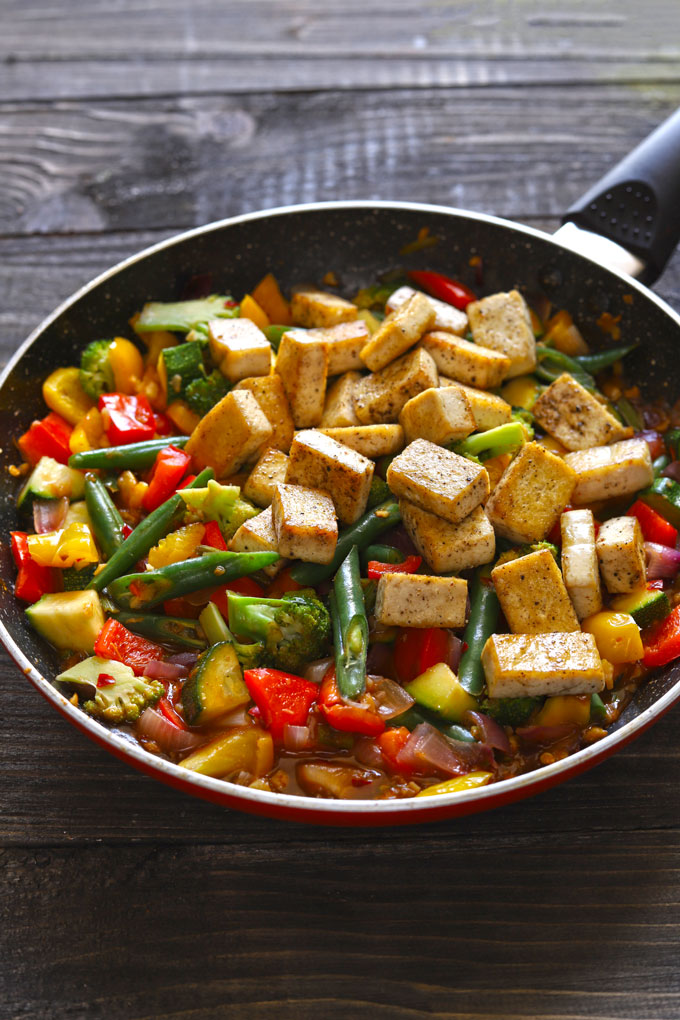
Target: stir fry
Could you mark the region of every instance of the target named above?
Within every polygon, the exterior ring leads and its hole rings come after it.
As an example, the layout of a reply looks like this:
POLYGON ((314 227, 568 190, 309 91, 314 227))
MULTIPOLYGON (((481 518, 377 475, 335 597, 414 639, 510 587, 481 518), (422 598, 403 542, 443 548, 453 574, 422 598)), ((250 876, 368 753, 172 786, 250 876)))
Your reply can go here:
POLYGON ((403 798, 467 790, 550 764, 605 736, 650 671, 680 656, 680 607, 675 583, 680 567, 680 432, 664 409, 647 407, 623 376, 628 348, 620 341, 592 353, 567 310, 530 306, 518 290, 477 297, 468 287, 437 272, 390 274, 347 300, 330 276, 324 287, 300 286, 286 299, 271 273, 239 301, 226 294, 146 304, 114 339, 85 338, 79 364, 56 369, 42 385, 48 413, 18 438, 18 529, 11 534, 18 597, 30 624, 62 657, 55 684, 77 707, 144 748, 193 772, 261 790, 330 798, 403 798))

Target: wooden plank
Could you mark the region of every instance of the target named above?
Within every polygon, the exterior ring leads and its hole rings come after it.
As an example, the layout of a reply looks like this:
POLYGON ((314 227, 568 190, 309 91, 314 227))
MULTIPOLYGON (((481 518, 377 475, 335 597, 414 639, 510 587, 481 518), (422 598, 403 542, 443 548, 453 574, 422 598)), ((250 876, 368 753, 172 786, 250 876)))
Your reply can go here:
POLYGON ((250 209, 337 198, 418 199, 500 214, 513 219, 555 216, 680 104, 680 85, 639 88, 633 102, 629 88, 603 87, 594 106, 589 88, 544 89, 532 94, 530 120, 523 89, 376 92, 238 96, 127 102, 84 102, 1 106, 3 148, 0 158, 0 233, 91 232, 188 227, 250 209))

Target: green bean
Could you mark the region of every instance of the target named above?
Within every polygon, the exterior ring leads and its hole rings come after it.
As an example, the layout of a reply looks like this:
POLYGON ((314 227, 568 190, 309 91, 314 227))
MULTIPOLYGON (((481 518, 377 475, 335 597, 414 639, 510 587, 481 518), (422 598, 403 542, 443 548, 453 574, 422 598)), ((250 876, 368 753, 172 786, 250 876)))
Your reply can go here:
POLYGON ((552 382, 564 372, 571 374, 573 378, 588 390, 593 392, 597 389, 595 381, 591 374, 582 367, 577 360, 553 348, 537 345, 536 351, 539 362, 535 374, 546 381, 552 382))
POLYGON ((220 551, 176 563, 154 570, 130 574, 115 579, 108 586, 109 595, 122 606, 133 610, 150 608, 162 602, 211 586, 224 584, 270 565, 278 560, 278 554, 273 552, 258 552, 241 553, 220 551))
POLYGON ((477 568, 471 586, 471 605, 469 619, 464 632, 463 639, 467 647, 461 658, 458 675, 459 681, 466 691, 473 695, 479 695, 485 684, 485 677, 481 661, 481 654, 487 640, 495 631, 497 625, 499 612, 499 602, 493 585, 489 583, 489 567, 477 568))
POLYGON ((420 724, 426 722, 433 726, 452 739, 468 742, 474 742, 474 738, 470 731, 459 725, 450 723, 434 713, 430 713, 421 708, 411 707, 398 716, 392 718, 387 721, 388 727, 397 727, 404 726, 411 731, 420 724))
POLYGON ((377 537, 400 523, 401 517, 396 500, 389 500, 374 509, 369 510, 356 522, 339 534, 334 556, 329 564, 308 563, 304 562, 296 564, 290 571, 290 576, 298 583, 304 586, 315 586, 324 580, 335 574, 353 545, 361 549, 372 543, 377 537))
MULTIPOLYGON (((96 574, 89 586, 96 591, 100 591, 131 568, 140 559, 162 538, 183 515, 185 511, 185 505, 180 495, 176 493, 146 517, 123 542, 111 557, 101 571, 96 574)), ((191 482, 190 487, 203 487, 213 476, 213 470, 207 467, 191 482)))
POLYGON ((615 402, 615 407, 625 424, 631 427, 636 431, 641 431, 644 427, 644 422, 641 415, 627 397, 621 397, 615 402))
POLYGON ((612 348, 591 354, 578 356, 574 359, 584 370, 593 375, 595 375, 616 362, 635 349, 639 345, 634 344, 618 348, 612 348))
POLYGON ((366 680, 366 660, 368 648, 368 625, 360 576, 358 548, 354 545, 340 566, 334 580, 333 598, 331 602, 331 616, 336 618, 333 623, 336 670, 336 678, 339 692, 344 698, 355 699, 364 692, 366 680))
POLYGON ((208 643, 199 622, 193 619, 143 613, 135 613, 122 610, 115 606, 108 610, 118 621, 132 631, 162 643, 170 643, 192 649, 201 650, 206 648, 208 643))
POLYGON ((93 473, 87 473, 85 477, 85 499, 94 534, 98 545, 107 561, 123 543, 124 522, 106 487, 100 479, 93 473))
POLYGON ((362 551, 361 562, 365 570, 369 561, 377 561, 382 563, 399 564, 405 561, 405 555, 398 549, 392 546, 383 544, 371 544, 362 551))
POLYGON ((82 451, 71 456, 68 462, 69 466, 76 469, 135 470, 150 467, 154 464, 158 452, 170 445, 183 448, 188 441, 188 435, 171 436, 118 446, 82 451))

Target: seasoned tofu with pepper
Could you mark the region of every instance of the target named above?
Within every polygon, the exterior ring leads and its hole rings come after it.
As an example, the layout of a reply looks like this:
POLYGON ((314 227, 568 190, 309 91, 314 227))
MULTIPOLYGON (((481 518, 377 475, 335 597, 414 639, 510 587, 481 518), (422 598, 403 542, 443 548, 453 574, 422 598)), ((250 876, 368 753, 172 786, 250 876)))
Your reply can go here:
POLYGON ((186 452, 192 456, 194 465, 199 470, 211 466, 218 480, 238 471, 241 466, 254 458, 261 445, 271 438, 273 430, 271 425, 254 396, 249 392, 232 390, 201 419, 186 444, 186 452))
POLYGON ((406 352, 411 347, 434 325, 435 312, 426 296, 415 292, 408 300, 394 311, 389 313, 376 331, 361 350, 361 360, 372 371, 378 371, 406 352))
POLYGON ((459 578, 446 578, 426 575, 403 573, 386 573, 381 576, 377 588, 375 614, 377 622, 385 626, 457 628, 465 625, 467 601, 467 581, 459 578))
POLYGON ((271 345, 262 332, 251 320, 244 318, 221 318, 208 322, 209 348, 213 360, 223 374, 230 382, 234 383, 248 377, 269 375, 271 365, 271 345))
MULTIPOLYGON (((235 552, 278 552, 278 544, 274 527, 272 509, 269 507, 261 513, 245 522, 238 529, 229 543, 229 550, 235 552)), ((281 557, 277 562, 263 568, 263 572, 270 577, 274 578, 289 561, 281 557)))
POLYGON ((404 430, 400 424, 378 424, 374 425, 361 425, 331 428, 322 428, 318 430, 365 456, 373 459, 394 454, 403 448, 405 444, 404 430))
POLYGON ((332 376, 354 370, 362 370, 364 366, 360 353, 368 340, 370 334, 366 322, 358 318, 353 321, 341 323, 332 327, 310 329, 310 334, 314 339, 322 342, 326 345, 328 353, 328 375, 332 376))
POLYGON ((452 387, 443 389, 436 387, 424 391, 407 402, 402 409, 399 419, 408 442, 420 437, 441 445, 465 438, 477 428, 467 396, 460 390, 452 387))
POLYGON ((374 462, 354 450, 317 430, 304 430, 296 434, 291 447, 286 482, 295 485, 306 485, 325 492, 333 499, 339 521, 345 525, 352 524, 365 512, 374 471, 374 462))
POLYGON ((570 633, 516 634, 494 634, 487 641, 482 652, 481 660, 484 669, 489 697, 498 698, 550 695, 587 694, 602 691, 605 683, 604 669, 593 635, 579 631, 570 633))
POLYGON ((486 470, 480 465, 423 439, 417 439, 392 461, 388 469, 386 480, 393 493, 400 498, 404 498, 454 524, 460 522, 482 503, 489 493, 489 482, 486 470))
POLYGON ((486 512, 498 535, 517 543, 528 543, 543 539, 549 533, 572 496, 575 480, 574 472, 565 462, 536 443, 532 441, 523 447, 498 481, 486 505, 486 512))
POLYGON ((629 438, 633 430, 623 425, 586 389, 568 373, 563 373, 540 395, 533 408, 533 414, 543 429, 558 440, 569 451, 581 450, 629 438))
POLYGON ((310 328, 319 327, 326 328, 354 320, 358 317, 358 308, 350 302, 334 294, 314 289, 300 289, 292 295, 290 309, 293 322, 297 325, 310 328))
POLYGON ((547 549, 542 549, 502 564, 492 569, 491 576, 504 615, 512 632, 522 634, 532 634, 556 632, 570 632, 580 630, 579 623, 559 568, 551 552, 547 549))
POLYGON ((506 377, 511 378, 528 372, 532 372, 536 365, 536 346, 529 311, 522 295, 516 289, 509 292, 500 292, 481 299, 468 305, 466 309, 474 342, 479 345, 500 352, 510 358, 511 364, 506 377))
POLYGON ((562 545, 561 562, 564 581, 578 619, 581 620, 600 611, 602 607, 602 597, 599 568, 595 543, 594 517, 590 509, 568 510, 562 514, 560 520, 562 545))
POLYGON ((512 406, 499 396, 449 379, 445 377, 440 377, 440 388, 453 388, 463 392, 466 397, 471 409, 477 431, 485 431, 510 421, 512 417, 512 406))
POLYGON ((419 347, 378 371, 365 377, 358 383, 355 393, 355 410, 361 424, 393 423, 397 421, 400 411, 408 400, 424 390, 438 385, 438 373, 434 362, 428 353, 419 347))
POLYGON ((346 427, 360 424, 355 409, 355 394, 357 386, 362 377, 359 372, 351 371, 345 373, 337 378, 327 391, 320 426, 328 428, 346 427))
POLYGON ((287 455, 280 450, 270 447, 261 455, 247 479, 243 487, 243 495, 252 502, 264 508, 270 506, 272 500, 274 487, 278 482, 285 482, 289 459, 287 455))
POLYGON ((408 286, 402 286, 392 293, 388 299, 385 306, 388 313, 395 311, 400 308, 417 293, 426 299, 436 313, 432 329, 443 331, 449 334, 462 336, 468 331, 468 321, 467 316, 464 312, 445 302, 424 294, 408 286))
POLYGON ((433 358, 440 373, 453 380, 484 390, 495 389, 504 380, 511 366, 511 359, 501 352, 489 349, 448 333, 435 330, 426 334, 422 340, 422 346, 433 358))
POLYGON ((280 376, 289 402, 294 423, 297 428, 305 428, 319 424, 323 415, 328 369, 328 350, 324 343, 314 339, 307 331, 293 329, 288 331, 282 336, 275 364, 275 371, 280 376))
POLYGON ((572 502, 579 505, 612 498, 631 495, 653 483, 654 475, 649 447, 645 440, 633 438, 605 446, 600 446, 567 454, 563 460, 576 474, 576 483, 572 496, 572 502))
MULTIPOLYGON (((251 377, 242 380, 234 386, 234 391, 247 390, 252 393, 271 425, 273 430, 265 445, 287 452, 293 437, 295 428, 291 412, 280 375, 273 373, 267 376, 251 377)), ((258 457, 265 450, 261 447, 257 452, 258 457)))
POLYGON ((436 573, 458 572, 491 562, 495 553, 495 533, 482 507, 478 506, 467 516, 457 524, 453 524, 405 499, 399 499, 399 506, 403 524, 419 554, 436 573))
POLYGON ((637 518, 632 515, 607 519, 600 527, 596 541, 596 551, 600 569, 606 589, 610 594, 627 593, 644 586, 646 579, 646 560, 643 535, 637 518))
POLYGON ((328 564, 333 559, 337 542, 338 530, 335 510, 332 499, 325 492, 299 485, 278 483, 275 488, 271 507, 278 551, 283 557, 300 559, 307 562, 328 564))

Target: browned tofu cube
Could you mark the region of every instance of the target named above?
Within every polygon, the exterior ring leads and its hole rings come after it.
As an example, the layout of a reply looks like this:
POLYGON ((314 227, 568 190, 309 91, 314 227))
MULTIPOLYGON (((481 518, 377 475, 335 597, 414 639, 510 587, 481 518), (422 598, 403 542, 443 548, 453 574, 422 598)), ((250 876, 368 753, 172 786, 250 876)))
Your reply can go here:
POLYGON ((543 539, 550 531, 571 498, 575 482, 575 474, 565 462, 533 441, 525 445, 506 470, 495 487, 486 505, 486 512, 497 533, 513 542, 528 543, 543 539))
MULTIPOLYGON (((253 395, 272 426, 272 434, 266 441, 265 445, 287 452, 291 444, 295 428, 291 412, 280 375, 273 373, 267 376, 253 377, 242 380, 234 386, 234 391, 247 390, 253 395)), ((257 457, 264 451, 264 446, 257 450, 257 457)))
POLYGON ((481 657, 486 679, 489 698, 499 698, 550 695, 587 694, 602 690, 605 682, 603 666, 593 635, 588 633, 571 632, 567 633, 519 634, 493 634, 486 643, 481 657))
POLYGON ((351 371, 339 376, 327 391, 320 426, 328 428, 346 427, 360 424, 355 409, 355 394, 357 386, 362 377, 359 372, 351 371))
POLYGON ((389 314, 364 346, 361 352, 362 361, 372 371, 378 371, 400 356, 417 342, 427 330, 433 326, 435 318, 435 311, 425 295, 416 292, 401 306, 389 314))
POLYGON ((511 364, 505 377, 509 378, 533 371, 536 365, 536 346, 529 311, 521 294, 517 290, 506 293, 502 292, 491 295, 468 305, 466 309, 474 342, 484 347, 498 351, 510 358, 511 364))
POLYGON ((510 421, 512 417, 512 406, 499 396, 461 383, 456 383, 440 376, 440 387, 445 388, 452 388, 462 391, 467 398, 475 423, 477 431, 485 431, 510 421))
POLYGON ((353 523, 365 512, 374 471, 374 462, 317 430, 304 430, 296 434, 291 447, 286 482, 295 485, 304 485, 326 492, 333 500, 339 520, 344 526, 353 523))
POLYGON ((418 439, 413 442, 391 462, 387 472, 387 482, 393 493, 453 523, 458 523, 470 514, 486 497, 489 491, 488 476, 484 468, 474 462, 442 448, 426 440, 418 439))
POLYGON ((559 568, 551 552, 547 549, 542 549, 502 564, 494 568, 491 575, 503 612, 510 628, 515 633, 529 634, 578 631, 580 626, 559 568))
POLYGON ((277 484, 274 492, 272 504, 273 522, 280 555, 305 561, 326 564, 333 560, 338 534, 337 521, 333 502, 327 494, 321 491, 299 485, 277 484))
POLYGON ((436 573, 456 572, 491 562, 495 552, 495 534, 482 507, 478 507, 457 524, 452 524, 403 498, 399 503, 403 524, 420 555, 436 573))
POLYGON ((624 426, 590 393, 568 373, 562 373, 542 394, 533 406, 533 414, 540 425, 569 451, 587 449, 627 438, 632 435, 632 429, 624 426))
POLYGON ((201 419, 190 437, 185 449, 193 458, 194 466, 201 470, 206 467, 212 467, 218 479, 233 473, 255 456, 258 449, 272 434, 272 427, 254 396, 249 392, 232 390, 201 419))
POLYGON ((245 318, 222 318, 209 321, 209 345, 211 356, 222 373, 230 382, 234 383, 247 377, 268 375, 271 367, 271 346, 261 330, 251 321, 245 318))
POLYGON ((427 389, 409 400, 402 409, 399 419, 408 442, 420 437, 441 445, 464 438, 474 431, 476 427, 470 404, 464 392, 457 388, 437 388, 427 389))
POLYGON ((378 622, 386 626, 456 628, 464 626, 466 617, 467 597, 467 581, 459 578, 447 578, 425 575, 394 572, 385 574, 379 580, 376 597, 375 615, 378 622))
POLYGON ((341 323, 351 321, 358 317, 358 309, 354 304, 334 294, 313 289, 300 290, 293 294, 291 302, 291 315, 295 324, 304 327, 331 327, 341 323))
POLYGON ((438 385, 438 375, 434 361, 426 351, 417 348, 378 371, 363 378, 355 390, 355 410, 361 424, 375 424, 396 422, 405 402, 424 390, 438 385))
POLYGON ((272 501, 274 487, 278 482, 285 483, 289 457, 280 450, 270 447, 261 455, 247 479, 243 487, 243 495, 252 502, 261 507, 269 507, 272 501))
POLYGON ((323 413, 326 391, 328 356, 327 345, 314 339, 308 332, 301 330, 289 330, 282 336, 276 360, 275 369, 280 376, 289 402, 296 428, 305 428, 320 424, 323 413))
MULTIPOLYGON (((238 529, 229 543, 229 551, 240 552, 278 552, 278 545, 274 527, 271 505, 261 513, 245 522, 238 529)), ((289 562, 282 556, 277 562, 263 568, 263 573, 272 578, 289 562)))
MULTIPOLYGON (((427 299, 435 313, 433 329, 461 336, 467 332, 468 326, 467 316, 464 312, 445 302, 427 295, 422 295, 427 299)), ((387 300, 385 308, 388 313, 396 310, 406 303, 416 293, 421 293, 408 286, 403 286, 394 291, 387 300)))
POLYGON ((405 443, 404 431, 401 425, 394 424, 361 425, 333 428, 323 428, 319 430, 341 443, 355 450, 366 457, 374 459, 396 453, 404 447, 405 443))
POLYGON ((343 322, 334 326, 309 330, 312 337, 326 344, 328 353, 328 375, 332 376, 355 370, 363 370, 364 364, 360 356, 360 352, 365 345, 370 335, 366 322, 358 318, 349 322, 343 322))
POLYGON ((586 504, 601 500, 631 495, 653 483, 654 475, 649 447, 644 439, 633 438, 609 445, 573 452, 566 455, 565 462, 576 474, 576 483, 573 493, 572 502, 578 505, 586 504))
POLYGON ((501 352, 492 350, 445 332, 433 331, 425 335, 422 340, 422 345, 433 358, 441 375, 476 388, 485 390, 497 388, 505 377, 511 365, 511 359, 501 352))
POLYGON ((646 559, 643 535, 638 520, 633 515, 607 519, 601 526, 596 541, 596 551, 603 580, 608 593, 627 593, 644 586, 646 579, 646 559))

